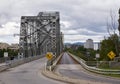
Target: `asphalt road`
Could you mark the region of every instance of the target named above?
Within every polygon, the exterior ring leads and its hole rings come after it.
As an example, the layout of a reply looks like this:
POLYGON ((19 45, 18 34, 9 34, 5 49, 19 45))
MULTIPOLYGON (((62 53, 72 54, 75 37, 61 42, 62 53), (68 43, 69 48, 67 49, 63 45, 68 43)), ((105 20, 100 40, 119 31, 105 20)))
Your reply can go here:
POLYGON ((70 57, 67 53, 64 53, 62 57, 59 62, 59 64, 78 64, 78 62, 77 62, 70 57))
POLYGON ((44 77, 40 72, 43 68, 44 64, 45 66, 46 58, 41 58, 41 59, 31 62, 24 64, 14 68, 12 68, 6 71, 0 73, 0 84, 62 84, 62 82, 57 81, 44 77))
POLYGON ((97 82, 101 83, 104 82, 102 83, 115 84, 120 84, 120 79, 109 78, 102 76, 94 74, 92 74, 88 72, 87 72, 79 65, 74 63, 74 59, 73 62, 71 58, 67 53, 65 53, 62 58, 57 71, 61 74, 65 76, 77 79, 83 80, 96 82, 97 84, 97 82))

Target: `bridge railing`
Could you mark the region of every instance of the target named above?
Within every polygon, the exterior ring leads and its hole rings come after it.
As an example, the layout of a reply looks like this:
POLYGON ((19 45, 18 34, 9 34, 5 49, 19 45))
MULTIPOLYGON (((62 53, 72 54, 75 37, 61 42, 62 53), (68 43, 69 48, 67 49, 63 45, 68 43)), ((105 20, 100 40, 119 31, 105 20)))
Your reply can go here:
POLYGON ((120 70, 116 70, 106 69, 101 69, 94 67, 88 66, 86 63, 86 61, 70 53, 69 52, 70 56, 71 56, 77 61, 81 64, 81 66, 87 70, 89 70, 89 71, 101 74, 120 74, 120 70))

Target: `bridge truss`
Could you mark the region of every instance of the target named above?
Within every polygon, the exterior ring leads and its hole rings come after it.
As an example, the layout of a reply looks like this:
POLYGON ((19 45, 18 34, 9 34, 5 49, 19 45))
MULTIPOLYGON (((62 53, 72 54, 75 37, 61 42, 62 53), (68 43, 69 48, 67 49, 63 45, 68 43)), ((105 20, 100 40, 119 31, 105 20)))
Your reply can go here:
POLYGON ((36 16, 22 16, 21 18, 20 35, 19 46, 20 44, 20 55, 22 55, 24 57, 35 56, 39 55, 46 54, 46 52, 51 52, 55 55, 57 56, 62 52, 63 46, 63 36, 61 32, 60 31, 60 21, 59 12, 41 12, 36 16))

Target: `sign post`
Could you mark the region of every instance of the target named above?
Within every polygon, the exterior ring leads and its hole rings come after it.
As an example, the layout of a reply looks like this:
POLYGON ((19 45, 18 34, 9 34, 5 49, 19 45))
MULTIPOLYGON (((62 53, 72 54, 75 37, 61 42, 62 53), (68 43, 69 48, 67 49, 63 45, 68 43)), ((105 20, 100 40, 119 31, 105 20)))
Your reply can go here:
POLYGON ((8 52, 4 52, 4 57, 8 57, 8 52))
POLYGON ((98 67, 98 58, 100 58, 100 54, 97 53, 96 56, 97 63, 96 67, 98 67))
MULTIPOLYGON (((114 57, 117 55, 112 51, 110 51, 107 55, 111 60, 115 58, 114 57)), ((109 60, 109 66, 111 66, 111 62, 109 60)))
POLYGON ((46 57, 49 61, 50 60, 53 58, 53 54, 51 52, 47 52, 46 57))
POLYGON ((5 63, 8 64, 8 52, 4 52, 5 63))
POLYGON ((53 62, 52 63, 53 54, 51 52, 47 52, 46 57, 48 60, 45 68, 46 68, 48 64, 49 65, 49 69, 51 72, 51 66, 53 62))

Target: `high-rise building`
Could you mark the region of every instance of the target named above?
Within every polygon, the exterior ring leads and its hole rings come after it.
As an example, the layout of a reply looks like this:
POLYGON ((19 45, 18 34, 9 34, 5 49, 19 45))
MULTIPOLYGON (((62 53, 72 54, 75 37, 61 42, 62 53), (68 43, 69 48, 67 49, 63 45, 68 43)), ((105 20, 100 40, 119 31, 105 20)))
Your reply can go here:
POLYGON ((20 54, 26 57, 29 56, 37 55, 46 54, 46 52, 52 52, 53 54, 58 56, 60 53, 62 48, 60 48, 61 42, 60 43, 61 39, 60 26, 60 21, 59 12, 41 12, 36 16, 22 16, 21 19, 20 36, 20 43, 19 41, 20 47, 20 54))
POLYGON ((88 41, 87 39, 84 45, 84 48, 90 49, 88 48, 93 49, 94 49, 94 44, 92 39, 88 39, 88 41))
POLYGON ((94 50, 99 50, 100 48, 100 42, 94 42, 94 50))

